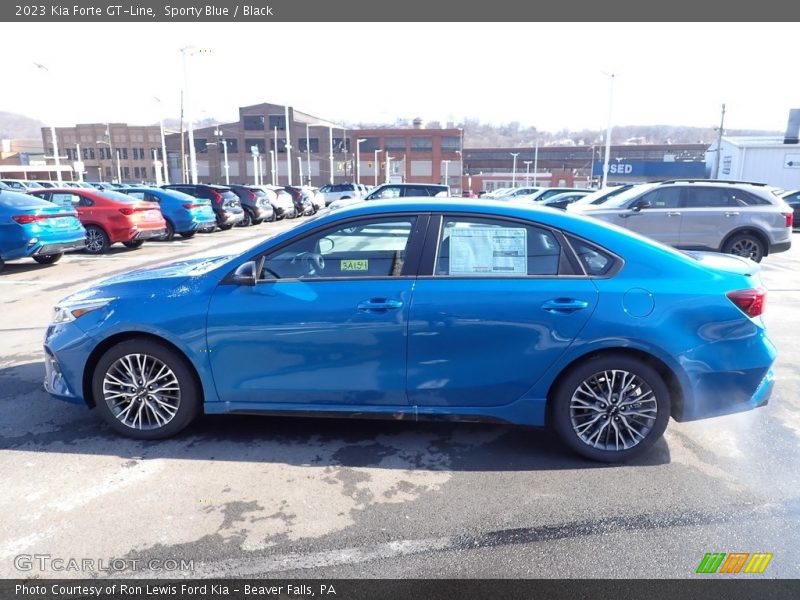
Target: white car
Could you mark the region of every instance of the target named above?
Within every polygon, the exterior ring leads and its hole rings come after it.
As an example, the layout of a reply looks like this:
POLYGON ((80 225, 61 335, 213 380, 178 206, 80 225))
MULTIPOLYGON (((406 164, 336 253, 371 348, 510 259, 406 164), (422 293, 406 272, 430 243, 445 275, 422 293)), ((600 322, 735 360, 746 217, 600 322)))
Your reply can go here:
POLYGON ((291 195, 282 188, 268 185, 261 185, 259 186, 254 186, 266 192, 269 202, 273 207, 277 221, 284 218, 294 218, 298 215, 293 201, 291 195))
POLYGON ((323 195, 325 206, 330 206, 334 201, 341 200, 349 200, 354 199, 361 200, 364 195, 360 186, 354 183, 344 183, 342 184, 328 184, 321 187, 319 191, 323 195))

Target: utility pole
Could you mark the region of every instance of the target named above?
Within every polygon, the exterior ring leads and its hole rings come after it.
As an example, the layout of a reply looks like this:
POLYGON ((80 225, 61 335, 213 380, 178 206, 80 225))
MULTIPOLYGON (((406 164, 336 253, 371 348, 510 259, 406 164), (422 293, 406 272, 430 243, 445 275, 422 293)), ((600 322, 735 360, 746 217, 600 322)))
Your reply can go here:
POLYGON ((719 174, 720 166, 722 158, 721 151, 721 144, 723 135, 724 127, 724 120, 726 109, 726 105, 723 103, 722 105, 720 127, 719 125, 717 144, 717 153, 715 165, 714 175, 714 179, 719 179, 719 174))

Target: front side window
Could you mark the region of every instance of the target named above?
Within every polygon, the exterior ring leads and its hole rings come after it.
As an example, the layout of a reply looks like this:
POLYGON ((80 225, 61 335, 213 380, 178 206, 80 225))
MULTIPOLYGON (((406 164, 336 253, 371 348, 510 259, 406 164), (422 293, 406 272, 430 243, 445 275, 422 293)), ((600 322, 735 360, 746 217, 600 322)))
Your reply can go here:
POLYGON ((558 275, 561 246, 552 232, 543 228, 509 221, 466 217, 445 217, 441 231, 435 269, 436 275, 443 276, 514 277, 558 275))
POLYGON ((648 203, 650 209, 665 209, 678 208, 680 204, 681 188, 669 187, 654 190, 642 196, 641 199, 636 201, 635 204, 644 203, 648 203))
POLYGON ((409 242, 417 217, 404 217, 361 220, 326 229, 296 241, 265 257, 261 271, 261 278, 270 280, 334 278, 343 279, 371 277, 389 277, 402 275, 409 242))
POLYGON ((369 196, 369 200, 395 198, 400 197, 401 193, 401 188, 397 186, 386 186, 376 191, 369 196))

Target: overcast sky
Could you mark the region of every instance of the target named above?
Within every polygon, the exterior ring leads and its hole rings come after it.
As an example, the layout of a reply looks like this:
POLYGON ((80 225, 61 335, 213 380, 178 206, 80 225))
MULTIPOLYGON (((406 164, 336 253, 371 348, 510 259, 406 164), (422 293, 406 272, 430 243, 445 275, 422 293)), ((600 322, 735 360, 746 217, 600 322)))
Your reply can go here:
POLYGON ((118 121, 144 125, 179 114, 179 96, 183 83, 180 48, 193 45, 211 50, 190 60, 188 96, 195 118, 237 119, 237 107, 266 101, 289 104, 302 111, 338 122, 392 122, 396 117, 443 121, 473 118, 495 123, 515 121, 547 131, 607 127, 610 73, 614 73, 613 122, 618 125, 668 124, 709 127, 719 123, 721 103, 727 103, 726 128, 784 130, 789 109, 800 105, 796 23, 657 24, 637 23, 375 23, 85 24, 23 23, 3 26, 3 81, 0 108, 63 126, 84 122, 118 121), (35 68, 34 61, 47 66, 48 72, 35 68))

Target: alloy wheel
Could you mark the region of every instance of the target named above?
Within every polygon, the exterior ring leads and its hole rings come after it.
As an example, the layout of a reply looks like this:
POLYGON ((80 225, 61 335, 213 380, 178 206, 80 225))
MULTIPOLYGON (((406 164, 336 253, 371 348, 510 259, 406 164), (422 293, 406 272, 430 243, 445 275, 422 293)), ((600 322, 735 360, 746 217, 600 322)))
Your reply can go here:
POLYGON ((127 354, 116 360, 106 371, 102 384, 103 398, 111 412, 118 421, 129 428, 141 430, 151 430, 161 428, 170 422, 178 411, 181 401, 181 389, 177 377, 170 367, 162 361, 148 354, 127 354))
POLYGON ((572 395, 569 406, 571 423, 575 435, 585 444, 593 448, 609 451, 627 450, 636 446, 648 436, 655 425, 658 412, 658 404, 656 396, 650 385, 636 374, 623 370, 603 370, 592 375, 583 380, 572 395))

